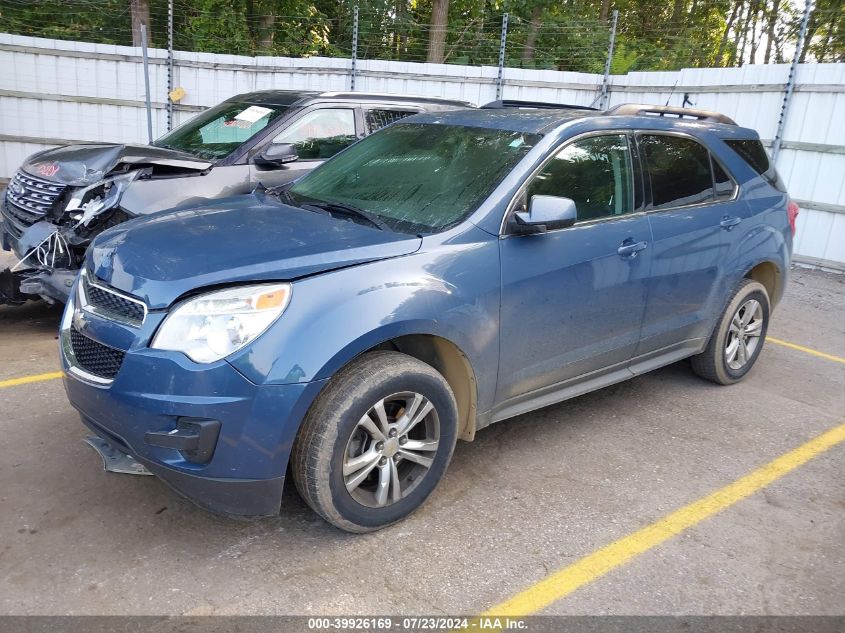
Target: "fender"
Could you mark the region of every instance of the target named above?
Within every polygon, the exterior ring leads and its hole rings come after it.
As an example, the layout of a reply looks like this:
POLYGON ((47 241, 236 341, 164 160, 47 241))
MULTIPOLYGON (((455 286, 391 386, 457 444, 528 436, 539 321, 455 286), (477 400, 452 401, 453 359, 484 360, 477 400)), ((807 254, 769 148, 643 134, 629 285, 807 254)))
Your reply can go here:
MULTIPOLYGON (((778 224, 773 216, 778 213, 778 209, 770 209, 764 212, 750 217, 748 221, 750 225, 729 254, 728 259, 731 264, 727 267, 722 292, 723 306, 735 285, 755 267, 762 263, 768 262, 775 266, 779 274, 775 288, 770 297, 772 308, 778 304, 783 295, 788 277, 791 258, 791 236, 787 225, 784 230, 777 230, 778 224)), ((786 218, 784 213, 784 223, 786 226, 786 218)))
POLYGON ((289 308, 261 337, 228 360, 253 383, 284 384, 307 382, 329 378, 356 356, 393 338, 415 334, 433 335, 445 339, 457 347, 467 359, 478 381, 477 403, 480 411, 492 405, 498 369, 500 281, 498 239, 473 226, 449 243, 440 243, 436 249, 427 250, 425 244, 414 254, 341 269, 295 281, 289 308))

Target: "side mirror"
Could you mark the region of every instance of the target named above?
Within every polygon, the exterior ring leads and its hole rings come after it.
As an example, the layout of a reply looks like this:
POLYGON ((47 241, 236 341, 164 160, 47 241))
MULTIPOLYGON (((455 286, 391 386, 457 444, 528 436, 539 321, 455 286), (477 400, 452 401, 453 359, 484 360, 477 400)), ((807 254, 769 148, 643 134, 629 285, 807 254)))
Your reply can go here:
POLYGON ((268 146, 253 159, 256 164, 271 167, 280 166, 284 164, 298 160, 299 157, 295 145, 290 143, 273 143, 268 146))
POLYGON ((577 218, 577 212, 576 203, 571 199, 563 197, 540 195, 533 195, 530 200, 527 212, 518 212, 514 214, 514 220, 511 224, 514 233, 521 234, 541 233, 551 230, 569 227, 574 224, 577 218))

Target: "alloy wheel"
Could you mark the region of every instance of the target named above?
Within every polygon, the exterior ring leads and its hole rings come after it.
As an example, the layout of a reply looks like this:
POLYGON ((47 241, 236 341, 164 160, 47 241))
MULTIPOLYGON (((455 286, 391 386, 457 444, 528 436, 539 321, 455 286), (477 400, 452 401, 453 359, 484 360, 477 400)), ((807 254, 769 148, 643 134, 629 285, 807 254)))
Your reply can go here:
POLYGON ((754 299, 750 299, 741 304, 731 320, 725 347, 725 359, 729 368, 736 371, 742 369, 754 355, 760 342, 760 338, 763 327, 763 310, 760 302, 754 299))
POLYGON ((359 421, 350 435, 343 458, 343 478, 346 489, 357 502, 368 507, 384 507, 398 502, 416 488, 429 471, 439 446, 440 434, 439 417, 432 403, 424 396, 415 392, 400 392, 377 401, 359 421))

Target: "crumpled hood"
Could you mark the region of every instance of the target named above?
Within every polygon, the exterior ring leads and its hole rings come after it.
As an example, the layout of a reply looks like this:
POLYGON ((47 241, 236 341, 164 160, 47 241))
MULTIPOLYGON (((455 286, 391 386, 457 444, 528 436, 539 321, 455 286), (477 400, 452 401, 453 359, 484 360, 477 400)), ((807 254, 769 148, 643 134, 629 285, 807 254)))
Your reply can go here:
POLYGON ((189 154, 164 148, 142 145, 100 144, 77 144, 64 146, 39 152, 29 157, 22 167, 27 173, 55 182, 73 186, 83 186, 95 183, 122 166, 129 168, 158 165, 190 171, 203 171, 212 166, 211 162, 201 160, 189 154))
POLYGON ((184 294, 204 287, 243 281, 286 280, 366 262, 410 254, 419 249, 422 239, 415 236, 384 231, 334 217, 285 205, 261 193, 215 200, 207 205, 157 214, 122 224, 102 233, 89 248, 87 266, 99 279, 122 291, 143 298, 152 309, 164 308, 184 294))

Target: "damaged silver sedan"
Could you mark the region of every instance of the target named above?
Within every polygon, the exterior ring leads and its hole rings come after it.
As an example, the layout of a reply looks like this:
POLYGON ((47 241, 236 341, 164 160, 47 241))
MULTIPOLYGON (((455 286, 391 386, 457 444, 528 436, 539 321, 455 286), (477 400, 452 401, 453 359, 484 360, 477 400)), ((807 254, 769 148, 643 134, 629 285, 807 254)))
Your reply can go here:
POLYGON ((0 272, 0 304, 20 304, 31 298, 64 303, 90 240, 106 229, 133 218, 183 205, 249 192, 259 184, 270 187, 289 183, 362 137, 394 121, 417 113, 467 107, 466 103, 440 99, 353 93, 327 93, 267 90, 239 95, 203 112, 150 145, 102 144, 79 144, 42 151, 29 157, 10 181, 5 194, 0 225, 0 246, 18 258, 17 264, 0 272))

